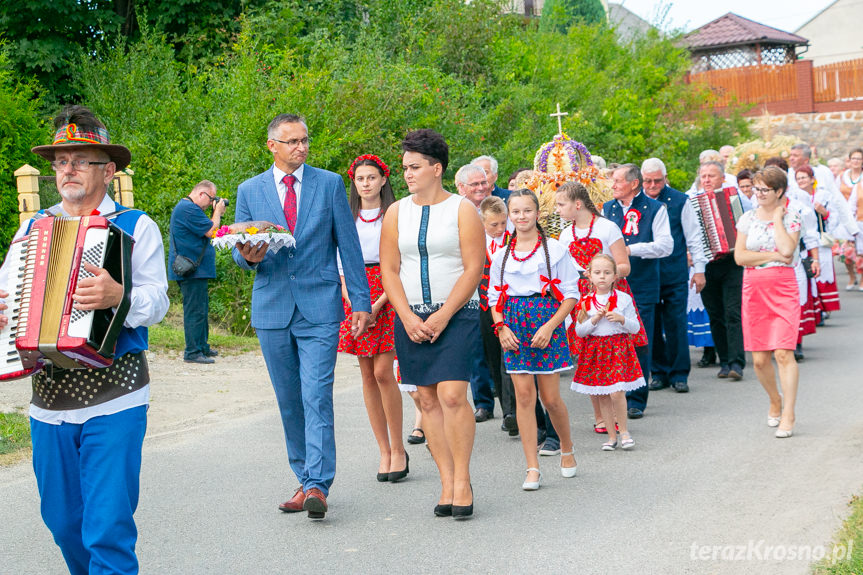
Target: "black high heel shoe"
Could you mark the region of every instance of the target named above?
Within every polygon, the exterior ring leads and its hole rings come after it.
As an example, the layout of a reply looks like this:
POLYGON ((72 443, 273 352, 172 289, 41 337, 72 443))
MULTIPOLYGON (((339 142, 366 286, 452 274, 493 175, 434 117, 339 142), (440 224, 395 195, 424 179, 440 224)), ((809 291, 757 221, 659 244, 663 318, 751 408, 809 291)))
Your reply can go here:
POLYGON ((406 464, 404 469, 400 471, 389 472, 388 477, 388 482, 396 482, 404 478, 408 475, 409 471, 409 454, 406 453, 406 464))
POLYGON ((376 474, 376 478, 378 482, 388 482, 389 480, 389 472, 385 473, 378 473, 376 474))
POLYGON ((449 517, 453 516, 453 508, 452 504, 437 504, 434 509, 434 515, 437 517, 449 517))
POLYGON ((473 497, 472 484, 470 487, 472 496, 472 500, 471 504, 466 506, 462 506, 452 505, 451 508, 452 518, 459 520, 470 518, 473 514, 473 497))

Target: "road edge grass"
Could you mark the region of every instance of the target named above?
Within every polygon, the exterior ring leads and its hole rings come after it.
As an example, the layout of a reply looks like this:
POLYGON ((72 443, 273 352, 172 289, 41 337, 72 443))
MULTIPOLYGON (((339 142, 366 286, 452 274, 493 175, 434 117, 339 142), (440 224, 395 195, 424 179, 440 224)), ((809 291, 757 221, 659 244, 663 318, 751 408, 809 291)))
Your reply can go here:
MULTIPOLYGON (((169 310, 164 319, 159 324, 149 327, 149 349, 158 352, 183 352, 185 345, 183 326, 183 314, 182 303, 176 302, 171 303, 169 310)), ((235 355, 259 350, 259 344, 256 335, 235 335, 210 323, 208 343, 222 355, 235 355)))
POLYGON ((825 557, 811 567, 813 575, 863 575, 863 496, 854 495, 847 505, 851 508, 851 513, 837 532, 831 545, 825 546, 825 557))
POLYGON ((30 457, 32 451, 30 434, 29 417, 25 412, 0 412, 0 466, 7 466, 12 465, 30 457))

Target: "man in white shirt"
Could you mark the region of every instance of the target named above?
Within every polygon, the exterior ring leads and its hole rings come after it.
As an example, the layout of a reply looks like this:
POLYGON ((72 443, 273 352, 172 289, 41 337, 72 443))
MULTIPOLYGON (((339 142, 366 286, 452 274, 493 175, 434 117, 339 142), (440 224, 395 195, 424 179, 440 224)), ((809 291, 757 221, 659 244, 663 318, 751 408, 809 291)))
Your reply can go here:
MULTIPOLYGON (((116 170, 126 168, 132 156, 125 147, 110 144, 107 129, 86 107, 66 107, 55 119, 56 132, 53 145, 33 147, 33 152, 50 161, 56 173, 56 184, 63 201, 45 211, 54 216, 104 215, 136 240, 131 258, 132 289, 129 296, 106 269, 84 264, 85 269, 91 276, 80 280, 72 297, 76 310, 100 310, 116 308, 128 299, 129 309, 116 344, 114 362, 110 367, 92 370, 55 368, 34 375, 30 412, 34 470, 41 500, 41 514, 73 575, 93 573, 138 574, 138 563, 135 551, 137 532, 133 517, 138 501, 142 443, 146 428, 146 414, 149 397, 149 374, 145 355, 148 326, 160 322, 169 307, 163 243, 156 223, 140 210, 128 210, 112 201, 106 192, 116 170)), ((11 264, 5 262, 0 270, 0 286, 6 286, 11 264)), ((20 227, 15 238, 23 237, 33 224, 33 218, 20 227)), ((0 315, 0 329, 8 323, 7 317, 0 315)), ((7 306, 0 302, 0 314, 7 306)), ((0 297, 9 297, 5 290, 0 297)))

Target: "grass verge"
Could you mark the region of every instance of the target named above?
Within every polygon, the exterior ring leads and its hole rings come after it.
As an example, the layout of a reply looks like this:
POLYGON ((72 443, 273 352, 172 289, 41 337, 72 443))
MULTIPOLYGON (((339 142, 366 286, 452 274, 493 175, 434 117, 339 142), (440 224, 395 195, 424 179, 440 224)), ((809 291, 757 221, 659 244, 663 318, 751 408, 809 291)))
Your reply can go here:
MULTIPOLYGON (((182 304, 172 303, 168 313, 162 322, 149 328, 149 347, 156 351, 167 351, 182 352, 185 347, 182 312, 182 304)), ((259 349, 258 339, 254 336, 242 336, 234 335, 223 329, 210 324, 209 344, 218 350, 221 355, 234 355, 251 351, 255 351, 259 349)))
POLYGON ((13 412, 11 413, 0 413, 0 465, 11 465, 30 455, 31 449, 29 418, 26 413, 13 412))
POLYGON ((854 496, 849 503, 851 514, 837 533, 832 546, 825 546, 826 556, 813 566, 813 575, 863 575, 863 497, 854 496))

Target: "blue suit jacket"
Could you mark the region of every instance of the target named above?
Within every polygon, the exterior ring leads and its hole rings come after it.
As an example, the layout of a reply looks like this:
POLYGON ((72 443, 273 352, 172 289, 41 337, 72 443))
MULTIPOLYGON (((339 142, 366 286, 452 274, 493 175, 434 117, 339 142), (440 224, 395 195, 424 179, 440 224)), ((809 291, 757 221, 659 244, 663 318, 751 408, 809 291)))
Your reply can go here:
MULTIPOLYGON (((233 258, 241 268, 257 270, 252 297, 251 326, 257 329, 280 329, 288 326, 296 306, 305 318, 314 325, 344 320, 339 272, 337 267, 336 250, 340 253, 347 289, 354 311, 371 311, 370 291, 364 268, 364 262, 354 221, 349 206, 343 180, 337 174, 305 165, 295 231, 296 247, 268 253, 259 264, 252 266, 234 249, 233 258)), ((242 182, 238 188, 235 220, 239 222, 255 220, 266 220, 283 226, 287 225, 274 180, 273 169, 242 182)))

